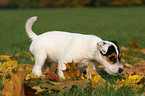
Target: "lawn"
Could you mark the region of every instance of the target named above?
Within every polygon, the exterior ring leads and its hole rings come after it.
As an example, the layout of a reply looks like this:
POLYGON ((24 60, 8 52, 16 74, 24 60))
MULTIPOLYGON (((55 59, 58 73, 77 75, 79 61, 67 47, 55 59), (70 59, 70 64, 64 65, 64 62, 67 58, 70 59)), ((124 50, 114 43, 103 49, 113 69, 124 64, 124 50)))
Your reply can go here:
MULTIPOLYGON (((126 46, 124 47, 130 48, 129 43, 129 41, 130 43, 132 38, 135 38, 138 43, 141 47, 145 48, 145 7, 128 7, 124 8, 90 8, 68 9, 70 8, 62 9, 20 9, 16 10, 14 9, 4 10, 0 9, 0 55, 13 55, 18 53, 22 54, 26 52, 29 52, 29 46, 31 43, 31 41, 26 34, 25 29, 25 23, 28 18, 32 16, 38 16, 38 20, 35 23, 33 27, 33 31, 37 34, 41 34, 47 31, 57 30, 86 34, 91 34, 96 35, 106 40, 115 40, 119 42, 121 46, 126 46)), ((88 94, 94 96, 94 95, 101 96, 117 96, 121 95, 126 96, 132 96, 141 92, 134 92, 130 91, 129 87, 125 87, 121 90, 116 91, 115 92, 113 87, 108 89, 106 84, 106 89, 103 88, 105 87, 99 88, 101 87, 93 89, 95 90, 89 91, 79 91, 79 96, 87 96, 88 94)), ((33 62, 28 58, 24 58, 24 60, 19 59, 18 62, 23 63, 28 63, 33 65, 34 61, 33 62)), ((73 90, 65 94, 62 95, 70 95, 74 96, 78 94, 78 90, 73 90)), ((141 57, 145 60, 145 55, 139 54, 132 54, 135 56, 141 57)), ((55 95, 58 93, 56 92, 52 92, 51 95, 55 95)))

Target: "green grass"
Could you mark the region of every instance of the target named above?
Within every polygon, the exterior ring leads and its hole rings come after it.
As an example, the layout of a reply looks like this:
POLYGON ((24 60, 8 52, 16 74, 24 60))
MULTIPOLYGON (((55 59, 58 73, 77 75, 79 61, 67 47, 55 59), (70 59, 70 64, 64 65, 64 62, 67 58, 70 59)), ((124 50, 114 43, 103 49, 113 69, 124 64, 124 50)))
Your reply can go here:
MULTIPOLYGON (((106 40, 115 40, 117 41, 123 46, 129 47, 129 41, 130 43, 132 38, 135 38, 140 45, 145 48, 145 15, 145 7, 128 7, 124 8, 93 8, 71 9, 40 9, 10 10, 0 10, 0 55, 10 55, 14 54, 21 53, 23 54, 25 51, 29 52, 29 45, 32 43, 26 34, 25 29, 25 23, 28 18, 32 16, 38 16, 38 21, 34 24, 33 29, 36 34, 40 34, 51 30, 57 30, 82 33, 83 34, 93 34, 98 36, 106 40)), ((139 92, 133 92, 127 87, 122 87, 124 88, 117 91, 114 90, 113 87, 108 89, 107 84, 105 90, 104 87, 100 88, 96 88, 92 90, 88 91, 75 90, 75 89, 68 92, 69 93, 62 94, 62 96, 69 96, 67 95, 76 96, 89 96, 87 95, 95 96, 93 95, 102 96, 132 96, 135 94, 141 93, 139 92)), ((18 61, 21 63, 28 63, 32 64, 35 62, 31 62, 30 58, 25 58, 25 60, 22 60, 21 57, 18 61)), ((56 92, 52 92, 52 95, 54 96, 58 93, 56 92)), ((141 57, 145 58, 145 55, 138 55, 141 57)), ((1 86, 0 89, 2 88, 1 86)))
POLYGON ((26 34, 24 27, 25 27, 25 23, 28 18, 32 16, 38 16, 38 21, 34 24, 33 29, 36 34, 40 34, 50 30, 62 30, 72 32, 79 32, 85 34, 93 34, 98 36, 106 40, 116 40, 123 46, 127 46, 128 48, 128 43, 130 42, 132 38, 135 38, 142 47, 145 47, 145 41, 144 43, 145 33, 145 7, 132 7, 130 8, 97 8, 75 9, 42 9, 20 10, 0 10, 0 54, 12 54, 24 52, 29 50, 29 46, 31 42, 27 35, 26 34))

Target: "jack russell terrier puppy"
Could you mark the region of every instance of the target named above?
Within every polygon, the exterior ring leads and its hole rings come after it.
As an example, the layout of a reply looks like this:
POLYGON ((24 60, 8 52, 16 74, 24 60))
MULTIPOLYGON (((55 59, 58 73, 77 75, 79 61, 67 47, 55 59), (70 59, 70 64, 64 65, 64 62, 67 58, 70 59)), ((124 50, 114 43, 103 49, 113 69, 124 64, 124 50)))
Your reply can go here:
POLYGON ((92 66, 92 67, 95 71, 95 66, 94 61, 96 61, 103 65, 106 72, 111 75, 117 75, 123 71, 123 66, 121 62, 120 63, 121 56, 121 52, 122 52, 119 44, 115 41, 105 41, 98 37, 93 35, 85 35, 76 33, 72 33, 59 31, 52 31, 44 33, 40 35, 36 35, 32 30, 32 26, 35 21, 37 20, 37 16, 28 19, 25 26, 27 35, 31 38, 32 42, 30 46, 30 51, 35 57, 35 66, 32 71, 35 74, 39 76, 43 75, 42 73, 42 69, 46 62, 46 61, 53 62, 57 62, 58 64, 58 75, 64 78, 65 78, 63 73, 62 70, 66 70, 66 68, 65 64, 74 61, 74 62, 78 62, 79 66, 78 64, 79 69, 84 68, 86 68, 83 66, 92 66))

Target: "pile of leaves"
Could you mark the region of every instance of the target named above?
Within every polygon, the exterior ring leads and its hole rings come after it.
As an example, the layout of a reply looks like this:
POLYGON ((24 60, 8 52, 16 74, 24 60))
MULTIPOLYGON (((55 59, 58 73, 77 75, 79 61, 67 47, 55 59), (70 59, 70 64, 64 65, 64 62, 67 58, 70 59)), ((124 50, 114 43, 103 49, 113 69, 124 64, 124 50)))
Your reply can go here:
MULTIPOLYGON (((2 94, 8 96, 42 96, 41 93, 45 93, 49 94, 53 91, 57 91, 59 93, 57 94, 65 93, 74 88, 80 89, 83 90, 91 90, 96 87, 103 86, 104 84, 108 84, 108 86, 113 86, 113 87, 116 91, 125 86, 129 86, 132 90, 132 91, 136 91, 139 89, 143 89, 145 85, 145 62, 142 58, 134 57, 133 57, 128 54, 137 53, 141 52, 139 53, 145 54, 145 48, 141 48, 134 38, 133 40, 134 41, 130 43, 131 47, 135 48, 133 49, 129 49, 125 47, 122 47, 123 52, 122 55, 122 62, 124 66, 124 70, 122 74, 119 76, 115 77, 115 79, 114 83, 110 83, 108 79, 105 78, 110 76, 103 70, 103 66, 99 65, 101 64, 96 64, 97 68, 101 69, 96 71, 89 66, 87 66, 89 70, 88 70, 86 74, 80 72, 77 67, 77 63, 73 62, 69 63, 66 64, 67 70, 63 71, 65 78, 66 79, 64 79, 60 77, 56 74, 57 68, 57 64, 55 63, 49 68, 47 68, 47 71, 42 70, 45 76, 37 76, 32 73, 32 70, 33 66, 29 64, 20 64, 14 59, 16 58, 28 56, 30 57, 33 62, 34 58, 28 51, 24 54, 18 54, 9 56, 5 55, 0 55, 0 78, 3 85, 3 89, 0 92, 2 94), (135 64, 132 65, 128 63, 130 63, 130 62, 135 64), (131 60, 125 60, 129 58, 131 60)), ((142 93, 142 95, 145 95, 145 93, 142 93)))

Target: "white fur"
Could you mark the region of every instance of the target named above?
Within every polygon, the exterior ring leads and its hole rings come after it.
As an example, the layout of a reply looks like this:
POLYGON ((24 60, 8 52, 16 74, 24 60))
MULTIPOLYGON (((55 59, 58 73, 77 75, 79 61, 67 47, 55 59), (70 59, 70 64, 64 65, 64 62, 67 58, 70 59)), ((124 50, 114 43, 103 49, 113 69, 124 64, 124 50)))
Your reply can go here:
MULTIPOLYGON (((95 60, 101 63, 105 68, 108 73, 110 72, 110 74, 117 73, 118 71, 119 70, 115 71, 111 69, 114 68, 115 66, 116 69, 120 68, 116 65, 113 67, 111 66, 106 62, 102 59, 100 52, 97 45, 98 42, 102 42, 104 41, 100 38, 96 36, 92 35, 85 35, 76 33, 72 33, 57 31, 52 31, 44 33, 40 35, 36 35, 31 29, 34 22, 36 21, 37 17, 32 17, 27 21, 26 26, 26 31, 28 35, 32 40, 32 42, 30 46, 30 50, 31 52, 35 57, 35 66, 33 69, 33 73, 37 75, 42 75, 42 68, 46 60, 46 59, 50 59, 53 62, 57 62, 58 64, 58 75, 64 78, 65 78, 63 74, 62 70, 66 70, 66 68, 65 63, 72 62, 72 60, 75 62, 82 62, 80 61, 91 62, 88 60, 95 60), (110 69, 109 67, 108 69, 108 66, 112 68, 110 69), (117 66, 117 68, 116 67, 117 66)), ((95 65, 92 65, 94 69, 95 69, 95 65)), ((86 65, 88 64, 90 63, 86 63, 86 65)), ((84 62, 83 63, 85 66, 84 62)))

